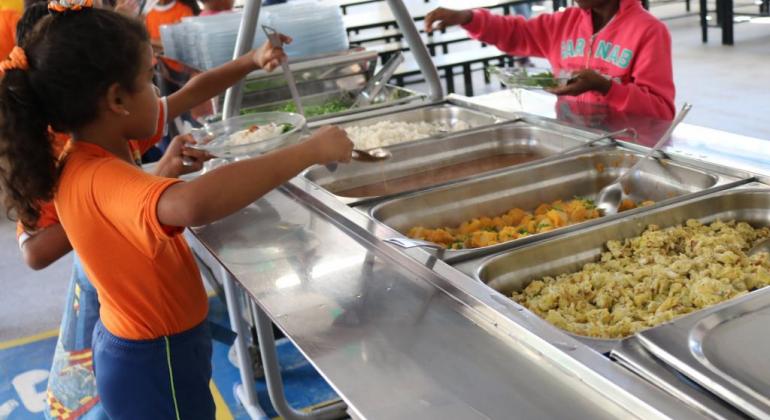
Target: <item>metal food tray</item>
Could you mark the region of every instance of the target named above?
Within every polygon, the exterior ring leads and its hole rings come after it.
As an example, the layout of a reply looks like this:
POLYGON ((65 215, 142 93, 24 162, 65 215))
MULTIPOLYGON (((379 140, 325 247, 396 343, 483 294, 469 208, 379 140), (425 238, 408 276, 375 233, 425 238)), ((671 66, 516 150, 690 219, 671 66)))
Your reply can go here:
MULTIPOLYGON (((770 335, 766 334, 770 315, 770 288, 764 288, 746 295, 676 319, 671 322, 638 334, 639 340, 648 351, 705 388, 729 402, 747 414, 758 419, 770 419, 770 335)), ((757 224, 770 224, 770 193, 766 192, 762 198, 742 196, 734 197, 739 203, 742 199, 755 203, 762 201, 764 208, 734 209, 736 217, 744 220, 748 219, 757 224)))
MULTIPOLYGON (((437 185, 457 182, 459 178, 431 184, 427 182, 420 187, 391 194, 376 196, 344 196, 340 194, 358 187, 378 184, 431 171, 453 165, 501 155, 520 155, 534 157, 528 162, 521 163, 515 166, 528 165, 535 161, 555 155, 564 150, 583 144, 588 138, 582 136, 586 133, 571 132, 556 126, 548 128, 535 126, 522 121, 515 121, 440 138, 409 142, 386 147, 393 155, 388 160, 376 163, 354 161, 331 172, 325 167, 317 166, 310 169, 305 175, 309 179, 323 188, 335 194, 337 198, 351 205, 361 205, 437 185)), ((477 176, 483 172, 479 171, 469 176, 477 176)))
MULTIPOLYGON (((539 204, 571 199, 575 196, 595 198, 600 190, 613 181, 641 157, 638 153, 608 147, 572 156, 499 172, 445 186, 433 188, 384 202, 374 207, 370 213, 373 218, 404 234, 413 226, 435 227, 458 226, 464 221, 483 216, 494 217, 516 207, 533 211, 539 204)), ((590 226, 630 216, 671 203, 677 197, 736 185, 740 180, 664 160, 659 162, 648 160, 642 164, 638 172, 629 178, 630 197, 636 201, 655 200, 654 205, 600 218, 490 246, 472 249, 446 250, 444 261, 456 262, 532 243, 590 226)))
POLYGON ((631 371, 677 398, 703 415, 709 418, 724 420, 741 420, 747 418, 739 410, 689 379, 648 352, 639 341, 639 337, 635 336, 624 340, 610 353, 610 358, 631 371))
MULTIPOLYGON (((348 50, 316 56, 292 58, 289 61, 300 95, 304 97, 330 92, 355 91, 362 89, 374 73, 378 57, 376 53, 359 47, 355 47, 348 50)), ((247 108, 272 103, 291 100, 291 94, 281 68, 269 73, 263 70, 258 70, 249 74, 243 84, 241 108, 247 108)), ((206 122, 218 118, 222 111, 225 94, 212 99, 212 110, 210 114, 199 117, 200 122, 206 122)))
MULTIPOLYGON (((445 101, 425 105, 393 110, 381 110, 366 114, 354 115, 349 118, 331 121, 343 128, 351 126, 368 126, 384 121, 397 121, 415 123, 423 122, 430 123, 446 123, 451 125, 459 121, 467 122, 473 129, 502 122, 508 118, 467 107, 450 103, 445 101)), ((454 132, 443 135, 455 134, 460 132, 454 132)))
MULTIPOLYGON (((689 219, 697 219, 704 223, 709 223, 718 219, 745 221, 755 226, 770 226, 770 188, 737 188, 699 197, 669 206, 626 216, 622 219, 574 232, 558 238, 461 264, 455 267, 471 275, 507 297, 514 291, 524 290, 532 281, 545 277, 580 271, 586 263, 597 261, 606 250, 605 243, 611 240, 621 240, 638 236, 652 223, 663 228, 685 223, 689 219)), ((606 353, 617 347, 622 339, 602 339, 575 335, 568 332, 599 352, 606 353)), ((646 331, 653 331, 663 327, 659 326, 646 331)))
MULTIPOLYGON (((357 113, 410 103, 416 101, 425 101, 427 96, 416 91, 392 85, 386 85, 381 92, 370 105, 348 109, 344 111, 306 117, 309 123, 331 118, 342 117, 357 113)), ((306 110, 311 107, 324 104, 330 101, 338 101, 352 107, 360 89, 354 90, 335 90, 301 97, 303 106, 306 110)), ((282 109, 287 105, 295 103, 290 99, 282 100, 269 103, 259 102, 251 107, 251 101, 245 99, 241 110, 242 114, 257 112, 277 111, 282 109)))

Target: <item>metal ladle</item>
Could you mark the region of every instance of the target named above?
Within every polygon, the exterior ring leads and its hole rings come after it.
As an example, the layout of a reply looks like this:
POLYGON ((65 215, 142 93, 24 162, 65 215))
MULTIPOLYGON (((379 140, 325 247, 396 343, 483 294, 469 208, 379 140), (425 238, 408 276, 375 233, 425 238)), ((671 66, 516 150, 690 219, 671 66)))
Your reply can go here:
POLYGON ((680 111, 676 116, 667 130, 653 147, 649 150, 647 154, 640 159, 628 170, 621 175, 611 184, 606 186, 600 190, 597 200, 597 207, 602 210, 604 215, 611 215, 617 213, 624 195, 624 191, 622 185, 623 180, 635 172, 641 165, 646 160, 654 155, 670 138, 674 130, 685 117, 692 107, 689 103, 685 103, 680 111))
POLYGON ((763 252, 770 253, 770 237, 762 240, 753 246, 747 253, 749 257, 763 252))
POLYGON ((357 149, 353 149, 352 156, 354 160, 365 162, 372 162, 386 160, 392 156, 391 152, 385 149, 381 148, 374 148, 376 149, 365 150, 357 149))

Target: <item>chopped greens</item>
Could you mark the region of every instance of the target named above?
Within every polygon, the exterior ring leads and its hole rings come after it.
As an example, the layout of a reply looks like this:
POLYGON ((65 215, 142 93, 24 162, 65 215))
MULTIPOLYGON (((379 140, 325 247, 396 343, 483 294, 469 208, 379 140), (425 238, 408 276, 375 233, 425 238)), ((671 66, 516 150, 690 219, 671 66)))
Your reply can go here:
POLYGON ((539 73, 531 74, 526 74, 520 78, 519 83, 525 86, 529 86, 545 88, 551 88, 559 86, 554 78, 553 72, 547 71, 539 73))
MULTIPOLYGON (((340 99, 331 99, 319 105, 304 106, 305 117, 312 117, 342 112, 347 110, 351 107, 346 102, 340 99)), ((295 103, 291 101, 277 107, 256 107, 244 109, 241 111, 241 115, 245 115, 260 112, 268 112, 272 111, 283 112, 291 112, 296 113, 297 109, 295 103)))
POLYGON ((550 88, 557 87, 559 84, 552 71, 543 71, 535 73, 530 73, 526 68, 513 68, 503 69, 495 66, 491 66, 486 69, 489 74, 498 76, 501 82, 507 86, 513 88, 550 88))
MULTIPOLYGON (((340 99, 332 99, 319 105, 304 106, 305 117, 311 117, 329 114, 336 113, 348 110, 350 106, 340 99)), ((285 112, 297 112, 296 106, 294 102, 288 102, 282 107, 278 109, 278 111, 285 112)))

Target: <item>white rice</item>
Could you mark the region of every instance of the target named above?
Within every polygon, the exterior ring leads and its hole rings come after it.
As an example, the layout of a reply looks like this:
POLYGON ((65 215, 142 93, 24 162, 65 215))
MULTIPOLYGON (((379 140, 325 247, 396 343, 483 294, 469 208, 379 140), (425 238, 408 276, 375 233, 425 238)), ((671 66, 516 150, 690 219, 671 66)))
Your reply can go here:
POLYGON ((284 127, 273 123, 257 126, 256 130, 250 128, 239 131, 231 135, 228 142, 231 146, 237 146, 256 143, 279 136, 283 133, 284 127))
POLYGON ((353 142, 356 148, 366 150, 424 138, 430 137, 443 132, 452 132, 470 129, 471 125, 463 121, 458 121, 452 125, 446 122, 437 122, 433 123, 421 122, 407 122, 383 121, 372 125, 366 126, 355 126, 345 127, 345 131, 353 142))

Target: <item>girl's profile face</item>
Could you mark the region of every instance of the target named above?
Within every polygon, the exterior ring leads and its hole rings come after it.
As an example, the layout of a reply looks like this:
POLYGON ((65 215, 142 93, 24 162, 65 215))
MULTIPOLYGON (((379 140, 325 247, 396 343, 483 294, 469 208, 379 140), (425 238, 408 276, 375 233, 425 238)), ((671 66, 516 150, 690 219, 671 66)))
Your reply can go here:
POLYGON ((158 92, 157 88, 153 83, 154 70, 152 49, 150 44, 146 43, 141 47, 143 51, 141 62, 138 73, 134 82, 134 91, 130 94, 126 104, 126 108, 129 112, 127 124, 128 138, 135 139, 144 139, 152 137, 156 131, 157 127, 159 109, 158 102, 158 92))

